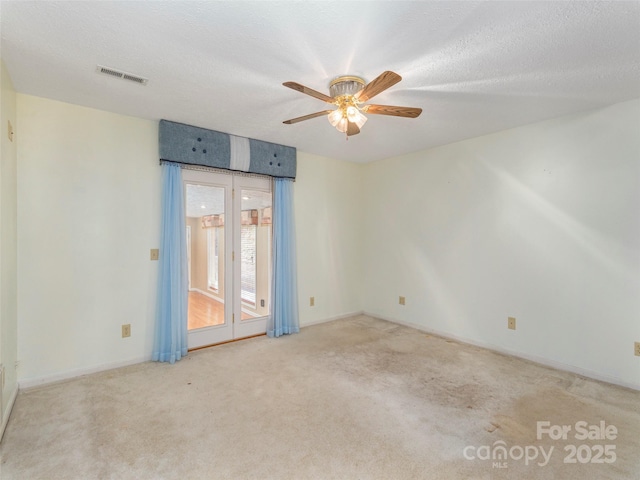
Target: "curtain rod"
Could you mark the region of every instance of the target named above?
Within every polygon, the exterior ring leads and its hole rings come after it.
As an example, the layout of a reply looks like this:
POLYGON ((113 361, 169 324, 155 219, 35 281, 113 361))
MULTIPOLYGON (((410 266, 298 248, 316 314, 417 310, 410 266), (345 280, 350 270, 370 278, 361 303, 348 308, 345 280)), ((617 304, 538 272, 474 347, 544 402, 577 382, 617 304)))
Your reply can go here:
POLYGON ((161 165, 165 163, 179 165, 181 168, 189 170, 204 171, 229 175, 234 175, 251 178, 263 178, 267 179, 278 178, 286 178, 295 182, 295 178, 285 177, 274 177, 267 175, 234 170, 224 169, 214 167, 199 165, 189 164, 161 159, 160 158, 159 164, 161 165))

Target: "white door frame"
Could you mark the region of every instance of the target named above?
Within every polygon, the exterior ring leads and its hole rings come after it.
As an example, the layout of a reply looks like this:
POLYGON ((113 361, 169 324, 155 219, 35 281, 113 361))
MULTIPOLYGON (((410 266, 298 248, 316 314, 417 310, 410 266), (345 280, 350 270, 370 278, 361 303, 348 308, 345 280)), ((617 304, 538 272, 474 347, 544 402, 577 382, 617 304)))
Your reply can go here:
POLYGON ((237 312, 235 316, 234 333, 234 338, 242 338, 266 333, 269 316, 256 317, 244 320, 241 319, 242 306, 241 295, 241 237, 240 233, 242 202, 242 189, 255 190, 272 193, 270 178, 258 177, 250 177, 235 175, 233 178, 233 187, 235 194, 233 199, 234 225, 234 230, 237 234, 234 237, 233 249, 236 253, 236 260, 233 265, 234 291, 234 312, 237 312))
POLYGON ((241 285, 241 240, 240 229, 241 223, 242 189, 258 190, 271 193, 271 179, 264 177, 252 177, 197 170, 183 169, 182 173, 186 207, 186 184, 194 184, 224 188, 225 204, 225 221, 224 236, 225 240, 224 257, 225 272, 224 279, 224 324, 192 330, 188 331, 188 348, 193 349, 237 339, 266 333, 269 316, 258 317, 242 320, 241 285))

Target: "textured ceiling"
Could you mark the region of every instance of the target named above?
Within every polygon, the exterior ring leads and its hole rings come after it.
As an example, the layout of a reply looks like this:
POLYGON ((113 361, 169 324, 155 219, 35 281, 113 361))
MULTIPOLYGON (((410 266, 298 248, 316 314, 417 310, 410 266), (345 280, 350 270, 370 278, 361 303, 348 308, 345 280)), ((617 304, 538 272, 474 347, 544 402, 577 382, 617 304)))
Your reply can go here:
POLYGON ((243 2, 135 2, 104 2, 4 1, 0 2, 2 54, 16 89, 20 92, 154 120, 162 118, 295 147, 299 150, 339 159, 366 162, 415 151, 546 119, 640 97, 640 2, 388 2, 243 2), (322 117, 286 126, 281 121, 326 109, 325 103, 280 85, 291 80, 328 94, 329 80, 343 74, 359 75, 369 82, 384 70, 396 71, 404 80, 376 97, 375 103, 423 108, 418 120, 372 115, 360 134, 347 140, 322 117), (149 78, 147 87, 95 73, 97 63, 149 78))

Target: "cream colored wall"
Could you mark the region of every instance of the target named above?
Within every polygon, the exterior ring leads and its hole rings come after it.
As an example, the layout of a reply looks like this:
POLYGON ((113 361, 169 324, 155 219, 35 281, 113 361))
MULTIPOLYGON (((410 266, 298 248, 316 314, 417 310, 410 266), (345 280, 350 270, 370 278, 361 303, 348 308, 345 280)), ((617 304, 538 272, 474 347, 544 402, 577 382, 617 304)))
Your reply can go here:
POLYGON ((10 77, 4 63, 0 59, 0 147, 1 151, 0 164, 0 362, 5 368, 5 382, 0 397, 0 439, 4 430, 18 388, 16 368, 17 354, 17 332, 18 328, 17 313, 17 190, 16 186, 17 152, 17 144, 19 137, 16 109, 16 94, 10 77), (13 125, 14 135, 12 142, 8 137, 8 121, 13 125))
MULTIPOLYGON (((298 178, 294 186, 300 314, 302 325, 363 311, 474 342, 636 386, 640 371, 631 343, 640 339, 639 252, 639 126, 640 102, 633 101, 592 112, 541 123, 390 160, 360 165, 298 152, 298 178), (518 317, 518 330, 506 330, 506 316, 518 317), (407 296, 407 306, 397 306, 397 295, 407 296), (316 306, 309 307, 309 296, 315 296, 316 306)), ((18 336, 19 380, 26 386, 149 358, 153 338, 157 263, 149 261, 149 250, 159 244, 160 178, 157 145, 157 123, 20 94, 17 98, 18 158, 18 336), (132 338, 120 339, 120 324, 132 323, 132 338)), ((2 356, 7 337, 2 323, 2 356)))
POLYGON ((365 308, 370 313, 596 377, 640 388, 640 361, 633 353, 633 343, 640 338, 640 99, 573 116, 564 117, 367 165, 364 177, 364 274, 365 308), (517 317, 517 331, 507 330, 507 316, 517 317), (406 296, 406 307, 398 304, 399 295, 406 296))
POLYGON ((297 239, 298 290, 299 294, 300 321, 302 325, 363 311, 362 296, 362 279, 363 213, 366 203, 363 198, 362 181, 363 165, 298 152, 298 166, 297 177, 294 187, 295 215, 297 239), (310 296, 315 297, 315 306, 310 308, 309 301, 310 296))
POLYGON ((192 217, 188 219, 191 226, 191 231, 192 245, 191 256, 192 282, 191 287, 200 291, 207 292, 207 244, 206 231, 202 227, 200 218, 194 218, 192 217))
POLYGON ((190 227, 191 234, 190 255, 190 289, 197 289, 199 282, 198 273, 199 257, 199 253, 196 247, 196 229, 200 227, 200 219, 195 217, 185 217, 186 226, 190 227))
POLYGON ((149 260, 149 249, 159 247, 161 172, 158 160, 158 123, 26 95, 17 94, 17 111, 20 127, 18 147, 18 347, 20 366, 18 373, 21 384, 31 385, 127 363, 138 362, 151 357, 156 291, 157 263, 149 260), (131 324, 131 338, 121 338, 121 324, 131 324))
MULTIPOLYGON (((161 173, 158 160, 157 123, 22 94, 17 94, 17 110, 21 141, 18 147, 18 295, 19 325, 18 351, 21 365, 17 375, 22 386, 29 386, 150 358, 152 345, 156 292, 157 263, 149 260, 149 248, 159 248, 161 173), (132 337, 121 339, 121 326, 124 322, 132 325, 132 337)), ((361 311, 359 217, 360 213, 360 166, 314 156, 299 152, 299 178, 295 185, 298 249, 300 255, 298 280, 300 297, 301 324, 361 311), (309 295, 316 295, 316 308, 307 308, 309 295)))

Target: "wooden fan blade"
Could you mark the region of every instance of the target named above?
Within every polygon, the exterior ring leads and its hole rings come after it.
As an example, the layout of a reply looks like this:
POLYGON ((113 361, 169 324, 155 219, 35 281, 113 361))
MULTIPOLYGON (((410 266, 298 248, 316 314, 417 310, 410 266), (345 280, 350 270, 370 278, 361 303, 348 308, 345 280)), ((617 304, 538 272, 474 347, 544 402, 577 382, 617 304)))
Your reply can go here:
POLYGON ((292 124, 296 123, 321 116, 326 115, 332 112, 332 110, 324 110, 326 111, 322 111, 310 114, 292 119, 284 121, 282 122, 285 124, 292 124))
POLYGON ((401 76, 391 71, 385 71, 380 75, 364 87, 362 90, 355 94, 355 98, 360 102, 364 102, 392 86, 402 80, 401 76))
POLYGON ((295 82, 286 82, 282 85, 287 87, 316 98, 329 103, 334 103, 334 99, 322 93, 302 85, 295 82))
POLYGON ((347 132, 346 132, 348 137, 349 136, 355 135, 360 133, 360 129, 359 128, 356 124, 352 122, 348 122, 347 132))
POLYGON ((365 113, 374 114, 388 115, 401 117, 414 118, 418 117, 421 114, 422 110, 421 108, 406 107, 398 106, 376 105, 365 105, 362 109, 365 113))

